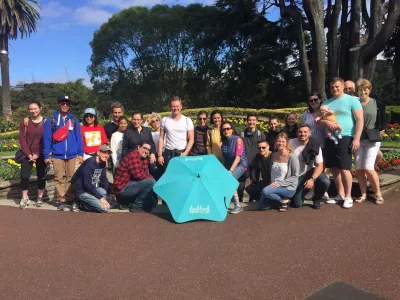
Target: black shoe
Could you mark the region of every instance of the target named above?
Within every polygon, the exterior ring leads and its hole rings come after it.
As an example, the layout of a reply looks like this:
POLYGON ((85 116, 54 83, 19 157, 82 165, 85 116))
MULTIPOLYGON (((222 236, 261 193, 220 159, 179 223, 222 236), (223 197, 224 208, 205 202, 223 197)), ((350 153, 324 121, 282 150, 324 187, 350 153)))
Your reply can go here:
POLYGON ((313 200, 313 208, 316 209, 320 209, 320 200, 313 200))
POLYGON ((119 204, 119 210, 128 210, 129 208, 129 206, 125 204, 119 204))

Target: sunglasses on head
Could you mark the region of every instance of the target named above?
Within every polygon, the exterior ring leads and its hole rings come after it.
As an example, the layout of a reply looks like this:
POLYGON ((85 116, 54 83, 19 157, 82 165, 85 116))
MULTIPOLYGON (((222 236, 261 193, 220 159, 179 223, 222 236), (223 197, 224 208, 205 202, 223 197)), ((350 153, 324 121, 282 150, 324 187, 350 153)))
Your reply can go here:
POLYGON ((268 147, 264 146, 262 147, 258 147, 258 150, 264 150, 268 147))

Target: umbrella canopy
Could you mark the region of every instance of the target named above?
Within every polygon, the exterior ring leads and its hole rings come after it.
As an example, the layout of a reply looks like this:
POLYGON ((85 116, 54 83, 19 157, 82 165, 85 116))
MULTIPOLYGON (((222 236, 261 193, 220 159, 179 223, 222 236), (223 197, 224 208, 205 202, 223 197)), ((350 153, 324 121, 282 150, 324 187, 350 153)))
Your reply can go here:
POLYGON ((227 212, 231 199, 239 184, 237 180, 230 174, 214 155, 206 155, 202 156, 178 157, 172 159, 169 163, 166 171, 152 189, 166 202, 173 217, 176 222, 180 223, 198 219, 202 219, 216 221, 222 221, 226 218, 227 212))

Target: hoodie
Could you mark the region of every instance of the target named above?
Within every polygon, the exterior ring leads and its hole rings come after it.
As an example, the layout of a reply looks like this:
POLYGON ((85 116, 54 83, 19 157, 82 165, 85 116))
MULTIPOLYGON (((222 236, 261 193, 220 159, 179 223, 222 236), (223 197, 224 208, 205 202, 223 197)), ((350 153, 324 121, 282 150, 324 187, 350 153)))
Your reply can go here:
MULTIPOLYGON (((44 159, 48 159, 49 157, 61 159, 71 159, 77 156, 83 156, 84 152, 81 132, 79 120, 75 117, 75 129, 69 130, 68 137, 63 141, 54 144, 52 137, 53 135, 51 121, 52 123, 52 118, 48 118, 44 124, 43 149, 44 159)), ((67 118, 64 121, 59 112, 60 111, 56 110, 52 113, 55 121, 55 131, 67 124, 70 119, 74 117, 72 113, 68 112, 67 118)))

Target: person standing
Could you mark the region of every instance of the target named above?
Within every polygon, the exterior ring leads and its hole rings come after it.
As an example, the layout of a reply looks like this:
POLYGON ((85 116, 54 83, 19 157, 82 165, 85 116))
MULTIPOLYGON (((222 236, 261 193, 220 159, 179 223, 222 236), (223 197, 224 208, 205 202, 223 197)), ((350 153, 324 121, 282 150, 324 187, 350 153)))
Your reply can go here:
POLYGON ((100 146, 108 143, 108 139, 105 132, 104 128, 98 122, 97 116, 95 110, 92 108, 86 108, 83 119, 83 126, 81 126, 82 139, 83 143, 84 153, 84 160, 97 155, 97 152, 100 146))
POLYGON ((160 115, 155 113, 156 114, 151 114, 148 119, 148 122, 152 129, 151 133, 156 149, 156 153, 158 158, 158 144, 160 135, 160 131, 161 127, 160 126, 160 122, 161 118, 160 115))
MULTIPOLYGON (((247 126, 243 132, 241 133, 241 137, 244 142, 246 153, 246 157, 248 162, 252 162, 258 151, 257 144, 258 146, 258 141, 262 140, 266 140, 265 136, 257 127, 257 117, 255 113, 249 113, 247 116, 247 126)), ((240 185, 239 183, 238 191, 239 201, 243 203, 243 198, 246 180, 250 175, 250 180, 258 180, 258 177, 253 179, 252 174, 251 165, 246 173, 246 174, 239 179, 240 185)), ((250 196, 249 201, 254 200, 250 196)))
POLYGON ((207 153, 206 145, 207 143, 207 133, 209 129, 206 122, 207 122, 208 114, 204 111, 200 111, 197 115, 198 124, 194 129, 194 143, 189 153, 190 156, 206 155, 207 153))
POLYGON ((298 128, 298 138, 290 140, 288 147, 292 152, 298 158, 300 167, 299 170, 299 182, 295 193, 292 199, 292 206, 297 208, 302 206, 305 198, 306 191, 309 190, 314 189, 313 204, 314 209, 320 209, 320 202, 330 185, 330 181, 323 171, 324 170, 322 150, 318 142, 311 135, 311 127, 307 124, 300 124, 298 128))
POLYGON ((161 121, 161 127, 158 148, 158 164, 166 170, 169 160, 178 156, 187 156, 194 143, 194 128, 192 120, 181 113, 182 107, 182 101, 178 96, 174 96, 170 101, 171 115, 164 117, 161 121), (165 143, 165 149, 163 152, 164 145, 165 143))
POLYGON ((267 142, 268 142, 270 151, 274 152, 275 150, 275 144, 276 136, 279 134, 280 130, 279 125, 280 127, 279 118, 275 116, 271 116, 269 120, 269 131, 265 133, 267 142))
POLYGON ((36 164, 36 168, 38 191, 38 195, 35 206, 40 207, 44 205, 42 198, 45 190, 46 182, 44 178, 46 173, 46 165, 43 156, 43 139, 45 118, 41 115, 42 107, 41 103, 37 101, 30 101, 28 105, 30 116, 29 118, 25 118, 20 121, 19 136, 21 149, 25 157, 24 161, 21 164, 21 177, 20 186, 22 193, 22 198, 20 202, 19 207, 23 209, 29 206, 30 201, 28 197, 29 180, 34 162, 36 164))
POLYGON ((315 139, 319 144, 321 148, 324 148, 324 144, 327 133, 327 129, 316 124, 315 119, 321 115, 319 111, 322 101, 322 96, 317 92, 312 92, 309 97, 308 102, 308 109, 302 114, 301 121, 302 124, 306 124, 310 127, 311 131, 311 137, 315 139))
MULTIPOLYGON (((328 106, 335 114, 338 123, 342 128, 342 139, 339 139, 337 145, 329 138, 325 138, 324 159, 327 168, 331 168, 338 194, 334 199, 325 202, 330 203, 343 202, 343 208, 351 208, 353 205, 353 199, 351 198, 352 178, 350 171, 352 164, 352 154, 356 152, 360 146, 360 139, 364 124, 362 107, 357 98, 348 95, 344 93, 344 83, 343 79, 339 77, 334 77, 330 83, 331 89, 332 97, 324 102, 324 105, 328 106)), ((332 122, 326 120, 322 120, 317 123, 323 126, 334 132, 339 129, 338 125, 332 122)))
POLYGON ((387 125, 387 121, 386 117, 384 104, 370 97, 372 86, 371 82, 366 79, 362 78, 357 81, 357 90, 363 110, 364 126, 360 140, 360 146, 355 155, 355 163, 356 173, 361 192, 361 197, 355 199, 355 203, 363 203, 367 198, 367 179, 371 184, 372 188, 375 193, 375 204, 383 204, 384 200, 381 193, 378 174, 375 170, 375 161, 381 145, 381 136, 387 125))
MULTIPOLYGON (((247 170, 248 166, 245 149, 244 143, 242 139, 238 136, 231 122, 225 121, 221 124, 221 128, 222 144, 221 149, 223 160, 223 164, 225 167, 237 180, 243 176, 247 170)), ((236 214, 240 213, 243 209, 240 204, 238 194, 236 191, 232 199, 234 203, 234 208, 229 213, 236 214)))
POLYGON ((271 156, 270 162, 271 176, 271 181, 269 185, 265 187, 262 191, 260 202, 260 210, 269 210, 272 206, 278 205, 279 211, 284 212, 288 210, 290 199, 295 193, 298 185, 299 173, 299 162, 297 156, 290 152, 288 148, 288 143, 289 141, 288 136, 285 132, 281 132, 277 136, 275 144, 277 150, 271 156))
POLYGON ((76 172, 74 176, 74 185, 76 198, 80 208, 86 211, 103 213, 108 212, 110 206, 107 194, 107 192, 109 185, 106 174, 106 170, 107 162, 111 154, 111 149, 108 145, 104 144, 99 147, 95 156, 92 156, 85 160, 76 172))
POLYGON ((117 131, 112 134, 110 145, 111 149, 111 155, 114 168, 118 168, 121 160, 122 152, 122 148, 124 133, 126 131, 128 124, 128 120, 125 116, 121 116, 118 121, 118 131, 117 131))
MULTIPOLYGON (((75 172, 77 156, 79 163, 82 163, 84 154, 82 136, 79 121, 70 111, 71 99, 67 96, 59 96, 57 100, 58 106, 58 110, 54 110, 52 117, 47 119, 44 124, 43 149, 44 163, 53 163, 54 174, 56 185, 56 192, 57 210, 61 211, 65 209, 65 202, 73 199, 74 195, 68 193, 71 182, 71 178, 75 172), (65 188, 63 183, 64 173, 66 177, 65 182, 65 188)), ((77 203, 74 203, 74 210, 77 203)))
POLYGON ((119 118, 124 114, 124 109, 123 105, 120 102, 116 101, 111 104, 112 120, 111 122, 105 124, 104 127, 105 132, 108 139, 110 142, 112 134, 117 131, 119 127, 118 122, 119 118))
POLYGON ((344 82, 344 93, 345 93, 351 96, 355 96, 356 98, 356 92, 355 83, 353 81, 349 80, 348 80, 344 82))
POLYGON ((221 144, 222 144, 220 127, 223 121, 223 116, 221 111, 217 110, 213 110, 211 113, 210 118, 210 122, 211 128, 208 130, 207 135, 207 154, 213 154, 222 162, 221 144))
POLYGON ((297 137, 297 128, 298 130, 297 121, 297 114, 293 113, 289 113, 285 118, 285 125, 282 131, 287 133, 289 139, 292 139, 297 137))

